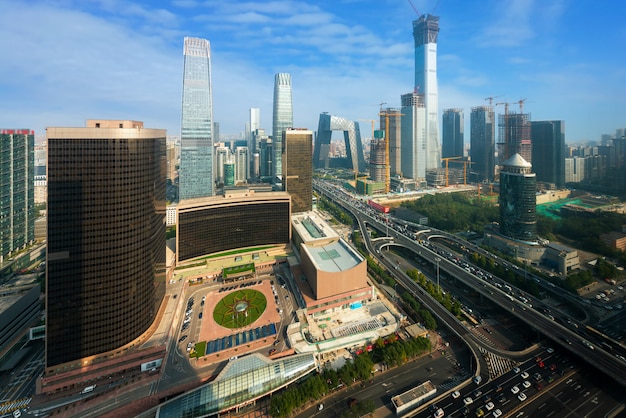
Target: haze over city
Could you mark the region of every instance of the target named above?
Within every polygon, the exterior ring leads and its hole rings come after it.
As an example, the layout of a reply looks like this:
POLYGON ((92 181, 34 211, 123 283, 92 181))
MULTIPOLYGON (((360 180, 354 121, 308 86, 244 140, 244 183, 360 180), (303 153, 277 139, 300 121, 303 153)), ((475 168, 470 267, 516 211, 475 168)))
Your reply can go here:
MULTIPOLYGON (((211 41, 214 116, 223 136, 243 133, 250 106, 261 108, 261 127, 271 130, 273 75, 281 71, 292 74, 294 126, 316 130, 319 114, 325 111, 362 122, 363 137, 369 136, 369 119, 378 119, 379 106, 400 107, 400 95, 414 89, 414 51, 411 21, 419 17, 409 1, 274 1, 270 2, 172 1, 30 1, 10 0, 1 3, 0 46, 7 60, 0 70, 0 91, 2 95, 0 126, 33 129, 40 138, 46 126, 82 126, 88 118, 143 120, 148 127, 167 129, 169 135, 180 135, 183 50, 183 37, 198 36, 211 41)), ((621 52, 626 36, 622 20, 626 6, 618 2, 560 1, 465 2, 449 0, 412 0, 416 11, 440 16, 438 52, 439 108, 462 107, 468 116, 471 107, 486 104, 485 97, 499 96, 494 102, 526 100, 524 110, 531 113, 533 120, 565 120, 567 142, 598 141, 601 135, 624 126, 623 98, 626 92, 625 60, 621 52)), ((496 106, 496 113, 503 113, 503 106, 496 106)))

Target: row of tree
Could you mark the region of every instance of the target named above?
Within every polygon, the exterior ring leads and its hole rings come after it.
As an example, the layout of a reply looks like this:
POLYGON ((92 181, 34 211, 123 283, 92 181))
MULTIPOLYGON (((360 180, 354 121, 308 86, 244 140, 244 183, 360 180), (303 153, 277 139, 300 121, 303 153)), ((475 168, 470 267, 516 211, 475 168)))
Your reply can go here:
MULTIPOLYGON (((309 402, 319 400, 331 392, 345 386, 350 386, 358 382, 370 381, 375 363, 382 363, 387 367, 398 366, 431 350, 431 345, 429 339, 421 337, 407 340, 399 340, 394 334, 384 339, 380 337, 374 344, 364 347, 358 351, 353 360, 348 360, 340 369, 324 369, 323 372, 310 375, 299 382, 272 396, 269 411, 272 417, 284 417, 288 416, 297 409, 303 407, 309 402)), ((349 404, 348 409, 343 412, 343 417, 360 416, 374 411, 375 403, 366 401, 349 404)))

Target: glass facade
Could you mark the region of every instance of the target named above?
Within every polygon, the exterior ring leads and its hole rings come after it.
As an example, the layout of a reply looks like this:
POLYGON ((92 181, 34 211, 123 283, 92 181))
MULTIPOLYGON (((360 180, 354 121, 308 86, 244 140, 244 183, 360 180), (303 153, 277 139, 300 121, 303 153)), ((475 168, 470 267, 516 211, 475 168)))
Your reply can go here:
POLYGON ((252 198, 228 198, 196 199, 192 201, 182 202, 178 205, 177 238, 177 255, 179 262, 197 257, 222 251, 259 245, 276 244, 287 244, 290 240, 290 202, 289 195, 283 192, 274 193, 260 193, 252 198))
POLYGON ((282 175, 282 132, 293 126, 292 86, 291 75, 287 73, 279 73, 275 75, 274 91, 273 114, 273 149, 274 153, 273 166, 273 175, 276 176, 282 175))
POLYGON ((283 143, 283 183, 287 192, 291 195, 292 201, 292 213, 306 212, 312 210, 312 198, 313 194, 312 185, 312 151, 313 133, 309 130, 288 130, 284 132, 283 143))
POLYGON ((500 191, 499 196, 500 218, 500 234, 520 241, 531 242, 536 241, 536 175, 531 172, 531 166, 519 154, 515 155, 505 162, 500 173, 500 191))
POLYGON ((181 137, 181 159, 179 173, 179 195, 181 200, 185 199, 210 196, 214 195, 213 148, 213 117, 210 46, 209 41, 204 39, 185 37, 184 42, 184 62, 181 137))
POLYGON ((360 133, 359 123, 337 116, 322 113, 319 118, 317 134, 313 156, 313 163, 316 168, 343 167, 362 172, 367 171, 367 165, 365 161, 360 133), (345 158, 337 157, 330 157, 330 147, 333 131, 342 131, 347 156, 345 158))
POLYGON ((415 94, 423 95, 423 99, 426 115, 425 135, 426 141, 426 169, 430 169, 440 167, 441 151, 439 144, 438 101, 437 62, 437 41, 439 29, 439 17, 427 14, 423 14, 413 22, 413 32, 415 47, 415 94))
POLYGON ((455 157, 464 157, 464 115, 462 109, 446 109, 443 111, 442 132, 442 158, 455 157))
POLYGON ((404 177, 415 179, 424 179, 426 175, 426 115, 424 106, 421 97, 423 96, 412 93, 401 95, 401 102, 402 106, 401 111, 401 170, 404 177))
POLYGON ((493 182, 495 174, 495 114, 492 107, 484 106, 480 106, 472 108, 470 119, 470 154, 472 163, 471 171, 475 181, 480 182, 484 181, 493 182))
POLYGON ((34 241, 34 131, 22 129, 15 130, 4 129, 0 131, 0 263, 6 257, 25 247, 34 241))
POLYGON ((532 159, 533 171, 536 173, 538 181, 556 184, 557 189, 565 186, 565 125, 564 121, 532 121, 531 126, 532 152, 532 159))
POLYGON ((301 354, 278 360, 270 360, 259 354, 252 354, 230 362, 215 380, 199 388, 182 395, 157 408, 156 416, 163 418, 188 418, 215 415, 222 411, 226 411, 268 394, 316 370, 316 362, 313 354, 301 354))
POLYGON ((166 130, 125 128, 47 128, 48 157, 48 213, 46 301, 47 320, 46 339, 46 367, 51 367, 117 349, 141 335, 153 322, 165 292, 165 250, 166 130))

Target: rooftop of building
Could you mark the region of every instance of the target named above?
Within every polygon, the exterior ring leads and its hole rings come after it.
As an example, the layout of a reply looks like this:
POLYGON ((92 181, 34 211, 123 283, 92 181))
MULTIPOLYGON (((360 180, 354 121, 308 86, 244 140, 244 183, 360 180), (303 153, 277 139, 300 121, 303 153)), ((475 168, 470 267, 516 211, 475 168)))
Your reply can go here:
POLYGON ((217 206, 230 203, 245 203, 257 201, 260 202, 264 200, 281 200, 290 199, 290 195, 286 192, 282 191, 266 192, 259 192, 249 189, 243 189, 239 190, 228 190, 223 194, 218 196, 204 197, 181 200, 178 203, 177 208, 179 212, 186 210, 192 210, 210 206, 217 206))
POLYGON ((292 216, 292 225, 294 232, 298 234, 302 239, 304 243, 307 243, 317 241, 321 239, 325 240, 340 237, 329 224, 316 212, 307 212, 292 216))
POLYGON ((306 252, 315 265, 317 270, 329 272, 339 272, 348 270, 360 264, 364 259, 351 247, 342 239, 338 239, 321 245, 307 244, 302 244, 302 251, 306 252))
POLYGON ((530 168, 533 166, 523 158, 519 153, 516 153, 504 162, 502 164, 503 166, 516 167, 530 168))

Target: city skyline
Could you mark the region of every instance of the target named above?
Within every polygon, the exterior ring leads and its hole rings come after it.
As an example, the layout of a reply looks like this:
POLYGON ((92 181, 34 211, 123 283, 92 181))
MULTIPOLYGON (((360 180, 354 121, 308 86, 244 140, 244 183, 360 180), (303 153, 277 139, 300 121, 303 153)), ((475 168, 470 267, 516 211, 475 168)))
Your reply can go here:
MULTIPOLYGON (((34 129, 38 139, 44 135, 45 126, 82 126, 86 119, 132 117, 168 131, 168 135, 180 135, 180 109, 182 62, 179 46, 186 35, 209 39, 213 50, 214 116, 225 135, 243 133, 251 106, 261 109, 261 128, 271 131, 273 76, 280 72, 291 73, 294 86, 294 126, 315 129, 320 111, 340 114, 351 120, 376 119, 381 103, 399 108, 401 95, 412 91, 414 83, 412 21, 418 18, 408 2, 327 2, 315 3, 280 1, 235 3, 183 1, 161 2, 155 7, 146 2, 121 3, 116 0, 83 4, 67 2, 55 3, 13 0, 0 5, 6 23, 0 31, 0 43, 11 64, 0 69, 0 91, 3 95, 2 126, 34 129)), ((599 141, 602 134, 612 134, 624 125, 621 99, 626 88, 623 58, 618 54, 626 36, 619 23, 625 5, 556 1, 546 4, 530 1, 466 3, 462 2, 415 0, 417 11, 440 16, 438 51, 439 114, 449 107, 468 109, 486 104, 484 97, 499 96, 494 102, 508 101, 517 112, 516 101, 527 97, 524 110, 532 114, 532 120, 565 120, 568 142, 599 141), (591 21, 598 22, 592 36, 581 27, 591 21)), ((496 106, 496 114, 504 112, 503 106, 496 106)))

